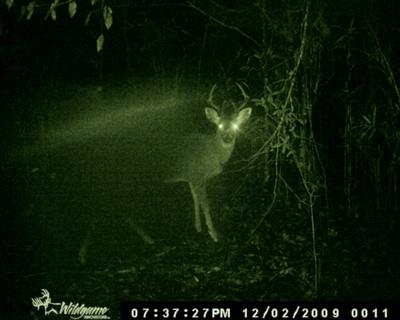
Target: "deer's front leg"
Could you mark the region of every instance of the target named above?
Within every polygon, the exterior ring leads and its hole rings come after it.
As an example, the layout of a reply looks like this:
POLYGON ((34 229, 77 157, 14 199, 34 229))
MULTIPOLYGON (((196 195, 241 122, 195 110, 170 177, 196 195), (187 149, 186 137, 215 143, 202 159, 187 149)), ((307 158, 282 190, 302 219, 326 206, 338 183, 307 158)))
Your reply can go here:
POLYGON ((218 235, 216 230, 213 225, 212 219, 210 213, 208 198, 207 196, 205 183, 203 185, 197 189, 197 190, 200 206, 204 215, 206 224, 208 228, 208 232, 213 241, 218 242, 218 235))

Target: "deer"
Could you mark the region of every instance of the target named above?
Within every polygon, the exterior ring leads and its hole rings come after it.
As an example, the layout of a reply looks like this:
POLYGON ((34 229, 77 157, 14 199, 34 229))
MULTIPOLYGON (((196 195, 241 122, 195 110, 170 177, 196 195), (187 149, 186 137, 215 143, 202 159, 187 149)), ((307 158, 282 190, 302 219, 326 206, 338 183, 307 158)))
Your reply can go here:
POLYGON ((243 125, 247 122, 251 115, 253 109, 245 106, 248 104, 249 98, 240 84, 236 84, 243 96, 243 100, 239 106, 231 101, 227 102, 233 107, 233 113, 227 114, 223 107, 217 105, 214 101, 214 93, 216 89, 216 84, 211 88, 208 99, 209 106, 204 108, 204 113, 208 121, 215 125, 216 129, 212 135, 199 133, 192 134, 185 137, 180 142, 180 150, 175 158, 175 165, 171 171, 171 177, 165 181, 169 183, 180 182, 186 182, 189 186, 193 200, 195 221, 194 224, 197 232, 201 232, 202 228, 201 217, 204 216, 205 223, 207 227, 209 235, 213 241, 218 242, 218 234, 214 226, 211 216, 209 202, 207 194, 207 182, 212 178, 217 176, 222 173, 224 166, 230 159, 236 143, 236 139, 241 132, 243 125))
MULTIPOLYGON (((167 143, 168 145, 159 156, 167 159, 162 181, 169 184, 178 183, 187 183, 192 196, 194 211, 194 227, 197 232, 202 232, 202 217, 204 219, 209 235, 214 242, 218 242, 218 234, 212 220, 207 192, 207 184, 210 179, 219 175, 223 172, 224 166, 229 160, 235 147, 236 140, 242 131, 244 125, 250 118, 252 111, 251 107, 247 107, 249 98, 241 85, 236 84, 244 100, 238 103, 227 101, 220 106, 215 103, 214 94, 217 86, 213 85, 209 93, 207 101, 208 106, 204 107, 204 116, 215 128, 212 133, 198 132, 176 137, 167 143), (227 112, 228 106, 232 112, 227 112)), ((125 219, 128 224, 143 241, 153 245, 154 241, 135 221, 134 214, 125 219)), ((85 264, 91 229, 90 229, 80 249, 79 254, 81 263, 85 264)))

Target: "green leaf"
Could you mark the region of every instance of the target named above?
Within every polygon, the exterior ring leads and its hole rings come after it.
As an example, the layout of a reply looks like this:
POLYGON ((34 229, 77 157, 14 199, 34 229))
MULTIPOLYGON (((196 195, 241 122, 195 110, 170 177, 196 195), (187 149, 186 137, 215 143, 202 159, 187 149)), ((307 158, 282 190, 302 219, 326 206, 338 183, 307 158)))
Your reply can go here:
POLYGON ((71 1, 73 2, 70 2, 68 6, 68 11, 71 19, 72 18, 75 16, 75 15, 77 11, 77 3, 75 1, 71 1))
POLYGON ((96 42, 97 48, 97 52, 98 52, 102 51, 104 42, 104 35, 102 34, 100 34, 97 39, 96 42))
POLYGON ((89 12, 85 20, 85 25, 86 27, 89 23, 91 18, 92 12, 89 12))
POLYGON ((57 17, 56 10, 54 9, 52 10, 50 11, 52 12, 50 12, 52 20, 55 21, 57 17))
POLYGON ((91 5, 94 6, 96 4, 97 0, 91 0, 91 5))
POLYGON ((26 19, 29 21, 32 16, 34 12, 35 8, 35 2, 33 1, 31 1, 28 5, 26 9, 27 11, 27 15, 26 19))
POLYGON ((104 23, 107 30, 110 29, 113 23, 112 10, 109 6, 104 6, 103 13, 104 23))
POLYGON ((13 0, 5 0, 5 3, 8 9, 9 9, 13 6, 14 2, 13 0))
POLYGON ((56 8, 58 4, 59 0, 54 0, 50 6, 50 8, 48 14, 46 16, 46 20, 49 14, 50 14, 51 17, 54 22, 57 18, 56 8))
POLYGON ((369 118, 367 116, 363 115, 362 116, 363 118, 367 124, 371 124, 371 122, 369 118))

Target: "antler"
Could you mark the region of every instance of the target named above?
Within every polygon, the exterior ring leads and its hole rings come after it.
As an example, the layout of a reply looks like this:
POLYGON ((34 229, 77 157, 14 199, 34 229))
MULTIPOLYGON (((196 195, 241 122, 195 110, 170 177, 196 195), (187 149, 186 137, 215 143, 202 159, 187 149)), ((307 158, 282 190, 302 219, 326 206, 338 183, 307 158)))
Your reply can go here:
POLYGON ((240 90, 244 98, 244 99, 241 105, 239 106, 238 110, 240 110, 245 107, 249 100, 249 97, 244 90, 242 86, 238 83, 236 83, 236 85, 240 90))
POLYGON ((43 296, 42 298, 46 298, 50 297, 50 294, 48 290, 46 289, 42 289, 41 292, 43 296))
POLYGON ((219 108, 213 101, 213 95, 216 88, 216 84, 214 84, 210 91, 209 95, 208 102, 215 110, 219 110, 219 108))

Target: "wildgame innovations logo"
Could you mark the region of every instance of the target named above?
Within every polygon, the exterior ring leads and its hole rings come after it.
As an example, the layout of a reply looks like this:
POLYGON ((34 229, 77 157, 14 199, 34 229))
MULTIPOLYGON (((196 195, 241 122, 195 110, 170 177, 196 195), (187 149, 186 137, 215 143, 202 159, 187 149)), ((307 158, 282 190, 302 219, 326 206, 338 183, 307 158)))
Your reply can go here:
POLYGON ((74 302, 67 303, 63 301, 61 302, 52 302, 49 291, 46 289, 41 289, 41 296, 33 298, 31 298, 32 304, 38 311, 43 309, 45 316, 52 315, 65 315, 70 316, 70 319, 94 319, 98 320, 109 319, 111 318, 106 314, 109 310, 109 308, 105 307, 89 306, 85 306, 85 304, 73 303, 74 302))

